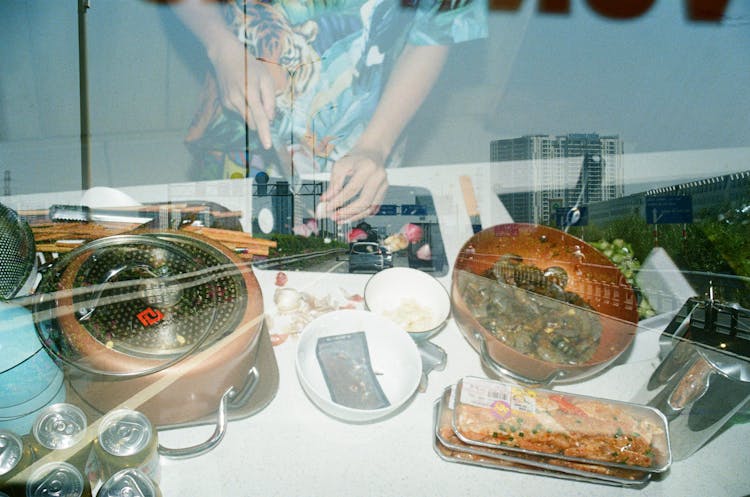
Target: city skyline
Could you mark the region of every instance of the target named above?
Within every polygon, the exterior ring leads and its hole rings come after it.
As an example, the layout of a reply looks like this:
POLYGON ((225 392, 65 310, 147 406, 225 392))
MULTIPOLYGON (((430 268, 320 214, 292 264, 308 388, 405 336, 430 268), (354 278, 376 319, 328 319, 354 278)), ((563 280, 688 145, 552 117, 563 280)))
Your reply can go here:
POLYGON ((496 191, 514 221, 547 224, 554 220, 560 224, 557 218, 564 211, 565 215, 575 212, 580 216, 585 212, 585 206, 590 203, 618 198, 624 196, 623 141, 616 135, 600 135, 596 133, 569 133, 564 135, 537 134, 508 139, 493 140, 490 144, 490 164, 509 161, 520 162, 525 166, 517 169, 517 174, 525 176, 529 189, 524 191, 496 191))

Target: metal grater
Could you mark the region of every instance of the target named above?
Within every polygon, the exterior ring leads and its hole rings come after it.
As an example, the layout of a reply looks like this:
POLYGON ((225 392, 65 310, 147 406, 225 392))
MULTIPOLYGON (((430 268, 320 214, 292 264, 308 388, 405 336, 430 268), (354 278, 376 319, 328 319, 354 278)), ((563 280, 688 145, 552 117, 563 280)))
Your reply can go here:
POLYGON ((634 400, 659 409, 668 420, 673 460, 681 460, 687 458, 712 438, 735 414, 748 412, 750 402, 750 311, 739 306, 716 301, 711 290, 708 299, 690 298, 663 331, 660 340, 661 362, 634 400))
POLYGON ((662 344, 668 347, 677 339, 688 340, 705 347, 744 358, 750 358, 750 310, 735 304, 722 303, 713 299, 713 292, 710 290, 708 299, 702 299, 695 297, 688 299, 672 320, 663 331, 662 344))

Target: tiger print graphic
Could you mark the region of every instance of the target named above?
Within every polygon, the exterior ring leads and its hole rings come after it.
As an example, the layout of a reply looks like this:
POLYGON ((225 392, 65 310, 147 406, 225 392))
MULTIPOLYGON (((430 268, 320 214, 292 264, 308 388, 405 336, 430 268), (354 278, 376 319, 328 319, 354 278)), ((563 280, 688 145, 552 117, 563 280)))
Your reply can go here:
POLYGON ((232 28, 242 42, 246 44, 251 55, 267 63, 274 80, 279 110, 288 111, 292 108, 293 100, 316 86, 320 76, 320 57, 312 46, 318 32, 317 23, 311 19, 293 27, 276 5, 256 0, 244 0, 233 4, 232 28))

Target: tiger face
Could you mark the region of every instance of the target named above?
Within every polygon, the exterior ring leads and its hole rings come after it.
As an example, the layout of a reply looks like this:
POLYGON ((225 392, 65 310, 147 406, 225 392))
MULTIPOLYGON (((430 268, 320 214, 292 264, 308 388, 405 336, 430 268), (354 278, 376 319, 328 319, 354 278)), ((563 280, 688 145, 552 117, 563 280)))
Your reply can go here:
POLYGON ((266 62, 273 78, 277 96, 277 105, 281 111, 290 111, 294 99, 316 85, 320 75, 320 57, 311 45, 318 33, 318 25, 313 21, 309 20, 293 27, 279 10, 270 3, 260 2, 256 0, 245 0, 234 4, 233 28, 253 56, 266 62))

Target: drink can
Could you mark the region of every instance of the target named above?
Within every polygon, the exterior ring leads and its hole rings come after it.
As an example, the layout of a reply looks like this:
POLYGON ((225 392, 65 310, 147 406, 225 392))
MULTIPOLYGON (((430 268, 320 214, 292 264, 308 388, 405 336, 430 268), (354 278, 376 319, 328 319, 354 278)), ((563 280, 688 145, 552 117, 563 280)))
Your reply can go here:
POLYGON ((158 486, 154 481, 141 471, 135 468, 130 468, 119 471, 112 476, 100 487, 97 497, 162 497, 162 494, 158 486))
POLYGON ((157 436, 156 432, 148 418, 142 412, 126 409, 121 409, 110 412, 102 418, 94 448, 100 469, 100 477, 102 481, 106 481, 122 469, 133 468, 138 469, 157 483, 160 478, 160 471, 157 436))
POLYGON ((52 462, 44 465, 33 472, 26 485, 26 497, 47 497, 53 495, 59 497, 86 497, 91 495, 80 471, 71 464, 66 462, 52 462))
POLYGON ((28 444, 24 444, 22 438, 10 431, 6 430, 0 430, 0 490, 14 494, 13 490, 6 486, 6 483, 33 463, 33 454, 28 444))
MULTIPOLYGON (((37 417, 32 428, 33 448, 36 459, 40 459, 52 451, 69 449, 80 443, 84 438, 87 427, 87 419, 83 411, 75 405, 63 403, 56 403, 42 410, 37 417)), ((89 453, 88 446, 83 447, 67 460, 79 470, 83 471, 89 453)))

